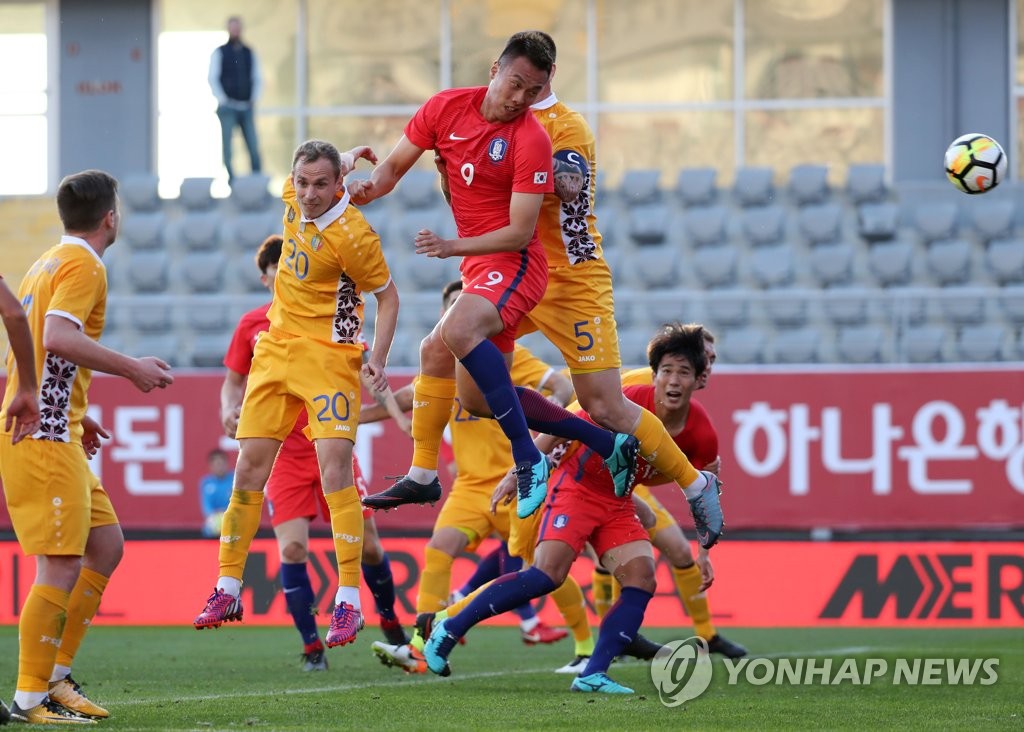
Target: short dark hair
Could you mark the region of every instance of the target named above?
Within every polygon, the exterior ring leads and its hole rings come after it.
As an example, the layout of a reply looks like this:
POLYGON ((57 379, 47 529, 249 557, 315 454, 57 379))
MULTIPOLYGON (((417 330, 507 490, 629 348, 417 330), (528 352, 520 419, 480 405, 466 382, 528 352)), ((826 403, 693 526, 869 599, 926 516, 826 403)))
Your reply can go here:
POLYGON ((255 259, 256 263, 262 274, 266 274, 269 266, 278 264, 280 258, 283 244, 283 238, 278 235, 270 235, 263 241, 258 249, 255 259))
POLYGON ((463 288, 463 284, 461 279, 454 280, 446 284, 442 289, 442 305, 446 302, 451 294, 457 291, 461 291, 463 288))
POLYGON ((297 147, 293 157, 292 172, 300 162, 311 163, 324 158, 328 159, 332 166, 336 177, 341 174, 341 164, 340 153, 334 144, 329 142, 314 139, 305 141, 297 147))
POLYGON ((705 352, 705 330, 702 325, 694 323, 684 324, 674 322, 663 326, 649 342, 647 352, 649 365, 655 373, 666 355, 678 356, 690 362, 696 376, 703 374, 707 367, 707 358, 705 352))
POLYGON ((553 42, 548 35, 547 41, 537 36, 539 32, 531 31, 515 33, 507 42, 498 59, 499 64, 511 61, 517 58, 526 58, 535 68, 550 75, 554 63, 553 42))
POLYGON ((531 43, 538 43, 544 47, 550 56, 552 64, 557 60, 557 50, 556 45, 553 39, 548 33, 538 30, 530 30, 528 31, 521 31, 512 35, 509 39, 508 43, 523 41, 531 43))
POLYGON ((98 170, 86 170, 65 177, 60 183, 57 194, 57 203, 59 215, 65 230, 73 232, 89 232, 95 230, 109 211, 116 210, 118 184, 115 178, 106 172, 98 170))

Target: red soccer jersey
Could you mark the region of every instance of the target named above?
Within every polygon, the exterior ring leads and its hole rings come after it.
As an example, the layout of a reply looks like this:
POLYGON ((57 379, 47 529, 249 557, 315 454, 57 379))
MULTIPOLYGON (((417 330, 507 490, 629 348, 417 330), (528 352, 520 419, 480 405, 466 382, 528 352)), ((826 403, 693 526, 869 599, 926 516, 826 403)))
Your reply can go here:
MULTIPOLYGON (((491 123, 484 119, 480 110, 487 90, 484 86, 446 90, 432 96, 417 112, 405 127, 405 136, 417 147, 438 152, 445 162, 451 196, 451 205, 460 238, 479 236, 508 225, 510 200, 513 192, 542 194, 553 192, 551 143, 547 133, 528 110, 510 122, 491 123)), ((536 230, 528 246, 530 256, 543 257, 543 249, 536 230)), ((488 256, 517 256, 514 252, 488 256)))
MULTIPOLYGON (((700 469, 714 461, 718 455, 718 442, 717 433, 704 407, 692 398, 685 426, 673 439, 695 468, 700 469)), ((588 448, 581 446, 563 460, 556 471, 567 470, 576 482, 599 492, 614 493, 614 487, 610 474, 600 456, 588 448)), ((654 397, 655 389, 653 385, 635 385, 623 387, 623 393, 628 399, 651 412, 655 411, 654 397)), ((646 461, 638 456, 636 484, 641 484, 651 479, 657 472, 646 461)), ((579 416, 590 419, 584 411, 579 416)))

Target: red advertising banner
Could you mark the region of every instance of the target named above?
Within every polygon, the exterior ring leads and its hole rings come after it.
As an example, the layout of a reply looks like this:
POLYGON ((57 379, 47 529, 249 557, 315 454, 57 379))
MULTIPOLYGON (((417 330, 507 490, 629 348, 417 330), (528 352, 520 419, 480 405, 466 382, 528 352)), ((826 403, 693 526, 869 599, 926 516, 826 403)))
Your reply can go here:
MULTIPOLYGON (((966 370, 876 369, 866 370, 717 370, 708 389, 698 394, 718 428, 724 485, 723 501, 728 529, 889 529, 1024 527, 1024 370, 1001 368, 966 370)), ((220 372, 178 373, 173 388, 143 395, 119 379, 97 376, 91 389, 92 412, 114 435, 94 464, 127 528, 198 529, 202 523, 197 488, 210 448, 238 446, 222 436, 218 419, 220 372)), ((373 492, 391 483, 385 477, 404 473, 411 455, 411 441, 388 421, 360 428, 356 450, 373 492)), ((437 509, 408 507, 376 517, 384 530, 429 530, 437 509)), ((673 486, 657 488, 658 495, 686 527, 690 523, 684 499, 673 486)), ((409 382, 407 374, 392 377, 396 387, 409 382)), ((10 524, 0 505, 0 528, 10 524)))
MULTIPOLYGON (((1010 543, 735 542, 724 542, 711 551, 717 579, 708 594, 713 621, 720 626, 767 627, 852 626, 905 627, 1020 627, 1024 622, 1024 546, 1010 543)), ((109 584, 97 624, 188 625, 203 606, 216 578, 218 542, 214 540, 131 541, 126 548, 125 558, 109 584), (160 602, 138 602, 139 597, 160 597, 160 602)), ((243 599, 247 625, 291 625, 277 577, 280 565, 274 540, 256 540, 247 563, 243 599)), ((426 539, 384 539, 396 581, 398 613, 407 624, 414 620, 415 599, 426 539)), ((22 556, 15 542, 1 542, 0 547, 0 624, 14 624, 32 580, 35 562, 22 556)), ((644 618, 647 626, 690 628, 666 563, 658 563, 657 593, 644 618)), ((319 609, 325 618, 336 589, 336 568, 331 540, 315 539, 311 541, 310 572, 319 609)), ((459 557, 453 566, 452 587, 460 587, 473 571, 475 557, 459 557)), ((591 562, 581 559, 572 570, 589 599, 591 562)), ((544 600, 540 606, 541 617, 554 626, 562 623, 553 602, 544 600)), ((361 599, 370 626, 376 622, 371 594, 364 586, 361 599)), ((507 615, 492 622, 512 624, 518 619, 507 615)), ((481 550, 486 553, 494 544, 487 543, 481 550)))

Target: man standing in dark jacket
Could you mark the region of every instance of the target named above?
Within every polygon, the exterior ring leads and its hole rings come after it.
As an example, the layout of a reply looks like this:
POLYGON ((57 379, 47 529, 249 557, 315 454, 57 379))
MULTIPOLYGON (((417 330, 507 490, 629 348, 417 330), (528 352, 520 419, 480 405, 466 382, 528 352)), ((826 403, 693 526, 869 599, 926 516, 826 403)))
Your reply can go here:
POLYGON ((235 177, 232 162, 232 134, 235 127, 240 127, 249 153, 252 172, 261 172, 261 163, 253 114, 253 107, 261 92, 262 82, 258 60, 251 48, 241 41, 242 21, 237 17, 230 17, 227 23, 229 38, 227 43, 217 48, 210 58, 209 83, 218 102, 217 113, 222 129, 222 143, 223 161, 231 183, 235 177))

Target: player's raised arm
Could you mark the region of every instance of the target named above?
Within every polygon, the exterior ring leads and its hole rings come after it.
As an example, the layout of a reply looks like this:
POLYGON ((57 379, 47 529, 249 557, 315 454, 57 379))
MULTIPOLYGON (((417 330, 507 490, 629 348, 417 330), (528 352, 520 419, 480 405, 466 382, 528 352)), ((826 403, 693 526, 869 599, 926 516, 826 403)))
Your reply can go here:
POLYGON ((521 250, 528 245, 535 231, 538 217, 543 200, 543 194, 513 192, 511 196, 509 211, 509 224, 482 235, 471 237, 446 240, 427 230, 422 231, 415 237, 416 253, 432 257, 469 256, 521 250))
POLYGON ((359 205, 364 205, 391 192, 397 183, 414 164, 425 151, 415 145, 404 136, 398 142, 395 147, 374 169, 369 179, 354 181, 348 184, 348 191, 354 204, 359 205))
MULTIPOLYGON (((361 409, 359 417, 359 424, 377 422, 393 417, 391 410, 384 404, 378 402, 372 405, 364 405, 361 409)), ((397 391, 393 392, 393 398, 396 408, 403 413, 409 413, 412 409, 415 386, 411 383, 404 386, 397 391)))

